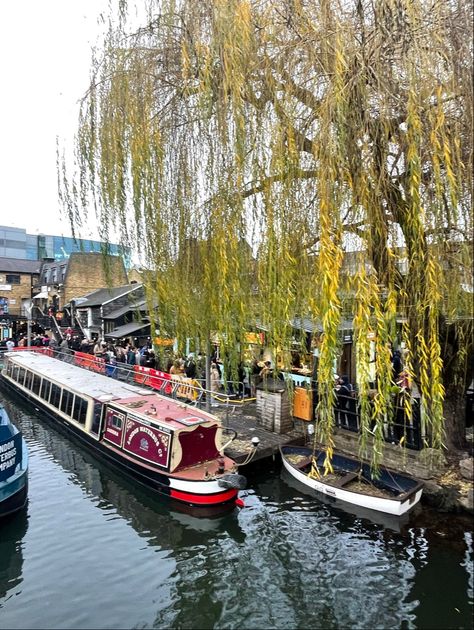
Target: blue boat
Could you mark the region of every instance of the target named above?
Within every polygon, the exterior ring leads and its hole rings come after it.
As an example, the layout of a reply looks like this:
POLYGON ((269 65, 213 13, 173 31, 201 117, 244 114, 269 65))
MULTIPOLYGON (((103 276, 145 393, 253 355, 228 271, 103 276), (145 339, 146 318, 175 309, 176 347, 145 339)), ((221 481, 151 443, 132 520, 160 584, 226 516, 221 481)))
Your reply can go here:
POLYGON ((4 407, 0 403, 0 518, 22 509, 26 504, 28 488, 28 453, 25 441, 20 431, 12 424, 4 407))

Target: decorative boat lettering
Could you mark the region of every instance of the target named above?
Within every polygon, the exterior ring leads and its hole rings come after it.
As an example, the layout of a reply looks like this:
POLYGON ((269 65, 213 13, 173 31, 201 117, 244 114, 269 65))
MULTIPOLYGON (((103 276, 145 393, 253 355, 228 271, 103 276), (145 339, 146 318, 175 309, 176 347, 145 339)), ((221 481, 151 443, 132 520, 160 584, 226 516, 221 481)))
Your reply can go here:
POLYGON ((13 513, 23 508, 27 499, 28 477, 28 453, 26 444, 20 431, 11 423, 5 408, 0 405, 0 517, 13 513))

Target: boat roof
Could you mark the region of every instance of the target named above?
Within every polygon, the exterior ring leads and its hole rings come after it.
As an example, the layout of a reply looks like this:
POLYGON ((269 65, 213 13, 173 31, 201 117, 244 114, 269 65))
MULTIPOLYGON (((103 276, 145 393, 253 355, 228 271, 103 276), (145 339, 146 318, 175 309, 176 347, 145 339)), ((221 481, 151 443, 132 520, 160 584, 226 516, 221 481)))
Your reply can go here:
POLYGON ((114 379, 36 352, 26 351, 16 351, 5 355, 14 359, 16 364, 35 371, 66 387, 76 393, 86 395, 105 403, 112 403, 116 406, 123 408, 124 412, 143 414, 151 421, 155 421, 169 426, 174 429, 182 429, 186 426, 191 426, 208 422, 220 422, 218 418, 206 412, 184 403, 156 393, 148 389, 114 379))

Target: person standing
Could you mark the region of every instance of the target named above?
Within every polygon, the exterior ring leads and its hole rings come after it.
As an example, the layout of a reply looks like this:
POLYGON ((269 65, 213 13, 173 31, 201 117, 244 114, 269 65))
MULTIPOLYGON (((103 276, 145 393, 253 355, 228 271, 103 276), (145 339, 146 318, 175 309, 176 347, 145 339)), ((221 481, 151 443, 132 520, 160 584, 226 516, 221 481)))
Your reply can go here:
MULTIPOLYGON (((212 361, 210 373, 211 385, 211 390, 212 394, 218 393, 220 388, 220 374, 216 363, 212 361)), ((217 402, 212 402, 211 406, 216 407, 218 406, 217 402)), ((214 401, 214 397, 211 398, 214 401)))
POLYGON ((267 360, 267 361, 264 362, 264 365, 261 370, 259 374, 262 380, 263 379, 267 378, 272 375, 272 373, 271 362, 267 360))

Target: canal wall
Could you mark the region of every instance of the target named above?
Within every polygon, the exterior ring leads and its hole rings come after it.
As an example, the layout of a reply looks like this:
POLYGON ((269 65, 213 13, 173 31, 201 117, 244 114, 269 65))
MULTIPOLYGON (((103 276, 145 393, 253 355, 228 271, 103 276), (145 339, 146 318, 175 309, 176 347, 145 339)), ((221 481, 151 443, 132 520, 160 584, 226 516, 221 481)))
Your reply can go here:
MULTIPOLYGON (((420 451, 411 450, 397 444, 383 443, 383 464, 387 467, 422 480, 425 484, 421 501, 442 513, 465 513, 474 514, 473 477, 473 459, 467 451, 447 455, 433 449, 427 448, 420 451)), ((308 428, 312 423, 293 418, 291 429, 282 434, 268 429, 269 425, 267 417, 260 417, 262 406, 253 404, 241 409, 232 411, 221 409, 217 413, 223 420, 224 425, 236 432, 236 438, 226 449, 226 454, 231 457, 247 471, 271 469, 280 462, 279 447, 285 444, 303 444, 312 439, 308 428), (251 440, 258 437, 258 447, 253 449, 251 440)), ((343 429, 336 429, 334 437, 336 450, 359 458, 359 435, 343 429)), ((365 459, 370 462, 374 439, 368 438, 366 448, 365 459)))

